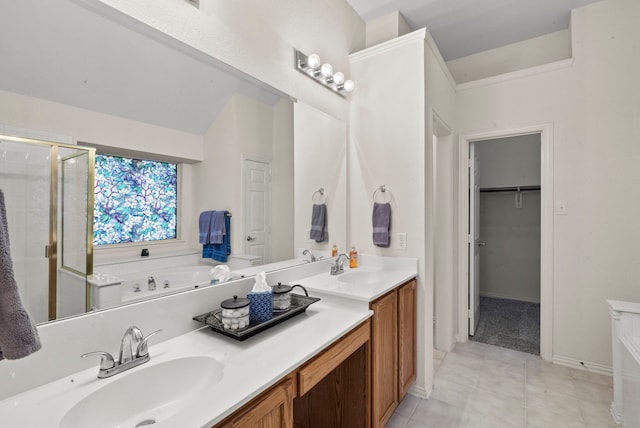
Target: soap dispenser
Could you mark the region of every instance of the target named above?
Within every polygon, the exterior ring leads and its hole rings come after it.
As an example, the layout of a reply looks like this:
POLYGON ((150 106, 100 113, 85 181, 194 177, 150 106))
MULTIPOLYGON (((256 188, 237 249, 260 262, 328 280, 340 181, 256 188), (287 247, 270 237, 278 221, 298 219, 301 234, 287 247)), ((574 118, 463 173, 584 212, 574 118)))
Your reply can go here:
POLYGON ((337 256, 338 252, 338 248, 336 244, 334 244, 331 251, 331 257, 333 257, 337 256))
POLYGON ((357 268, 358 266, 358 254, 357 250, 355 246, 352 246, 352 247, 349 253, 349 257, 350 259, 349 264, 350 268, 357 268))

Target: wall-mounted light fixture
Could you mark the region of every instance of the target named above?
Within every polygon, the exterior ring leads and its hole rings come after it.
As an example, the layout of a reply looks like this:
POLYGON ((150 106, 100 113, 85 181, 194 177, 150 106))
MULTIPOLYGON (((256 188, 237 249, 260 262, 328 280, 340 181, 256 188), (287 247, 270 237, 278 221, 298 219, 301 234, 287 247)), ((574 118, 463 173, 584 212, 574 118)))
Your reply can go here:
POLYGON ((295 68, 302 73, 336 93, 344 97, 356 87, 352 80, 345 80, 345 75, 341 72, 334 72, 333 67, 330 63, 321 64, 320 57, 316 54, 307 55, 295 49, 295 68))

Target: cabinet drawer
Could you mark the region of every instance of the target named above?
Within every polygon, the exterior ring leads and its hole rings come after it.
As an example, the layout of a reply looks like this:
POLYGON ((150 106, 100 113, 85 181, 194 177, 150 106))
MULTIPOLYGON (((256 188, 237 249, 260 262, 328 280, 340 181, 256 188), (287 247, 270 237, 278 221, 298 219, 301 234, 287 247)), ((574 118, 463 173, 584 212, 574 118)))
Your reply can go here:
POLYGON ((323 378, 337 367, 359 348, 370 340, 370 322, 366 321, 350 333, 345 336, 321 354, 301 368, 298 372, 298 395, 301 396, 305 394, 323 379, 323 378))

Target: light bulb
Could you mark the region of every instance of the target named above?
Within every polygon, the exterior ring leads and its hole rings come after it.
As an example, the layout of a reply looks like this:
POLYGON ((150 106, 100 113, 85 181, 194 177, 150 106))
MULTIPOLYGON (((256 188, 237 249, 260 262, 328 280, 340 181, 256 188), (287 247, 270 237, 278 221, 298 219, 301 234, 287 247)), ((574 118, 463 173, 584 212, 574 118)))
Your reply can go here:
POLYGON ((345 79, 344 74, 341 72, 336 72, 333 76, 333 81, 338 85, 343 83, 345 79))
POLYGON ((312 54, 308 56, 307 60, 307 64, 310 68, 314 69, 318 67, 320 64, 320 57, 316 54, 312 54))
POLYGON ((343 85, 343 89, 347 92, 351 92, 353 91, 355 87, 355 83, 351 80, 346 80, 343 85))
POLYGON ((333 68, 331 65, 331 64, 326 63, 321 66, 321 74, 326 78, 331 77, 333 74, 333 68))

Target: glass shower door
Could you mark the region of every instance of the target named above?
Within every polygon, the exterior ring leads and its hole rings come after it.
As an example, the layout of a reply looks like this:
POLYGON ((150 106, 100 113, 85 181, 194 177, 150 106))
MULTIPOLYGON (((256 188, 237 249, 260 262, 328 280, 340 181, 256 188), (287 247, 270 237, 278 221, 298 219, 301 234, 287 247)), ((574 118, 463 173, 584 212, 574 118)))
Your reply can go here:
POLYGON ((51 269, 47 251, 53 244, 50 233, 51 225, 55 220, 51 214, 52 196, 51 176, 52 172, 51 149, 50 145, 28 144, 7 139, 0 139, 0 188, 4 192, 14 274, 23 303, 36 323, 50 320, 51 310, 55 313, 55 301, 52 309, 49 286, 51 269))

